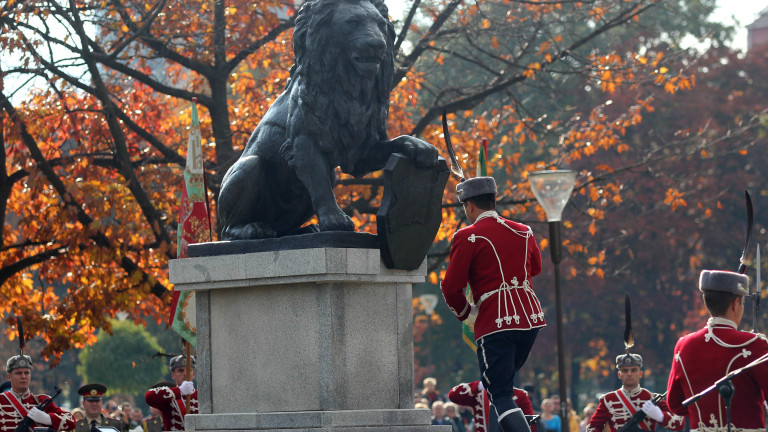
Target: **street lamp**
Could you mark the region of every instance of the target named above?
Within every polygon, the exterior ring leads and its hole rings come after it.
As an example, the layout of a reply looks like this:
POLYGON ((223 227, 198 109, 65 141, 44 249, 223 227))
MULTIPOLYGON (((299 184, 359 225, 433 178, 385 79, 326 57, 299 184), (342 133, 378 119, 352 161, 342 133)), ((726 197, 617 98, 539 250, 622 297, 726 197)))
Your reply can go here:
POLYGON ((426 315, 432 315, 433 312, 438 302, 438 297, 434 294, 424 294, 419 296, 420 304, 424 307, 426 315))
POLYGON ((560 273, 559 264, 562 258, 561 253, 561 222, 562 212, 574 188, 576 172, 572 170, 550 170, 546 171, 540 171, 529 174, 529 180, 531 188, 538 202, 545 210, 549 224, 551 251, 551 259, 554 265, 557 330, 557 347, 558 359, 559 391, 561 396, 560 411, 563 425, 568 426, 567 391, 565 368, 562 304, 560 286, 560 273))
POLYGON ((426 329, 427 335, 428 362, 430 367, 432 367, 432 348, 431 327, 430 323, 431 317, 438 302, 438 296, 434 294, 424 294, 419 296, 420 302, 425 311, 427 318, 427 327, 426 329))

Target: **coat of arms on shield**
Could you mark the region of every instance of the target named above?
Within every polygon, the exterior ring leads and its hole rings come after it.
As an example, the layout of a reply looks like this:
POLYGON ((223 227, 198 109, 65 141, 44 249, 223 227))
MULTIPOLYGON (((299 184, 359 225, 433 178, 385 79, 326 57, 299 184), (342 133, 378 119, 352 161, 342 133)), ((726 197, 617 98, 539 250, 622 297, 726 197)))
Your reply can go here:
POLYGON ((439 158, 436 166, 429 168, 418 168, 409 157, 393 153, 383 171, 384 185, 384 194, 382 203, 377 213, 377 227, 382 259, 387 267, 392 269, 411 270, 418 269, 426 256, 442 222, 442 196, 450 173, 444 158, 439 158))

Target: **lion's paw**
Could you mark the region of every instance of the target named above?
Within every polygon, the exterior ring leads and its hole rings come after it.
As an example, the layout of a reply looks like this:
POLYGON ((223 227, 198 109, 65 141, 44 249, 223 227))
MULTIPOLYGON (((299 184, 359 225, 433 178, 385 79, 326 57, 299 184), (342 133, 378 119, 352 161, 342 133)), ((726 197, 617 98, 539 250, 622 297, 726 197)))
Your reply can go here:
POLYGON ((438 152, 437 148, 430 144, 417 138, 409 137, 403 143, 404 152, 420 167, 432 167, 436 165, 438 158, 438 152))
POLYGON ((229 240, 237 240, 256 239, 273 238, 277 236, 277 233, 272 228, 265 224, 260 222, 253 222, 248 224, 237 226, 229 226, 224 229, 222 233, 222 238, 229 240))
POLYGON ((338 208, 337 210, 324 215, 318 214, 319 224, 320 231, 354 231, 355 227, 351 218, 338 208))

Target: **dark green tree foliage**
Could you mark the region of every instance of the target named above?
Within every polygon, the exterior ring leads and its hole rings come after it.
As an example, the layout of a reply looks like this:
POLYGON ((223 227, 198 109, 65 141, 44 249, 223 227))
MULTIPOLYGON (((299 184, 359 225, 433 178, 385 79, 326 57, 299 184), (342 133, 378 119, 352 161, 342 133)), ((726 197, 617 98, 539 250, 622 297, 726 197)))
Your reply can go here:
POLYGON ((98 339, 96 343, 83 349, 79 355, 80 365, 76 370, 84 383, 98 382, 107 386, 110 394, 122 393, 127 394, 142 394, 150 385, 163 379, 166 374, 166 366, 164 360, 154 355, 162 350, 156 339, 143 328, 130 321, 112 321, 112 336, 102 330, 98 334, 98 339))

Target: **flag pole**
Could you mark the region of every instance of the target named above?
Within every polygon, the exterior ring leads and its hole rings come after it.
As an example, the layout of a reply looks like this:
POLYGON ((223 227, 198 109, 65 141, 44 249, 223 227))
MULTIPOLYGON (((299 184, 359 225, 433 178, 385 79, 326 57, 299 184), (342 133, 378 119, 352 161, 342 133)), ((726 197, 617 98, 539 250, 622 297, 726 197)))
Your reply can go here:
MULTIPOLYGON (((203 157, 199 119, 197 109, 197 99, 193 98, 191 108, 191 121, 184 174, 184 179, 179 216, 179 224, 177 234, 177 259, 188 257, 187 248, 189 244, 205 242, 213 239, 210 230, 210 216, 205 181, 204 161, 203 157)), ((182 336, 185 355, 185 381, 192 381, 192 346, 196 345, 195 326, 187 319, 195 316, 194 305, 194 292, 181 292, 174 289, 172 301, 170 326, 182 336)), ((191 393, 184 397, 186 413, 190 413, 191 393)))
MULTIPOLYGON (((184 339, 184 343, 186 364, 185 372, 186 376, 186 381, 191 381, 191 347, 190 342, 184 339)), ((188 415, 190 407, 191 393, 185 396, 185 411, 188 415)))

